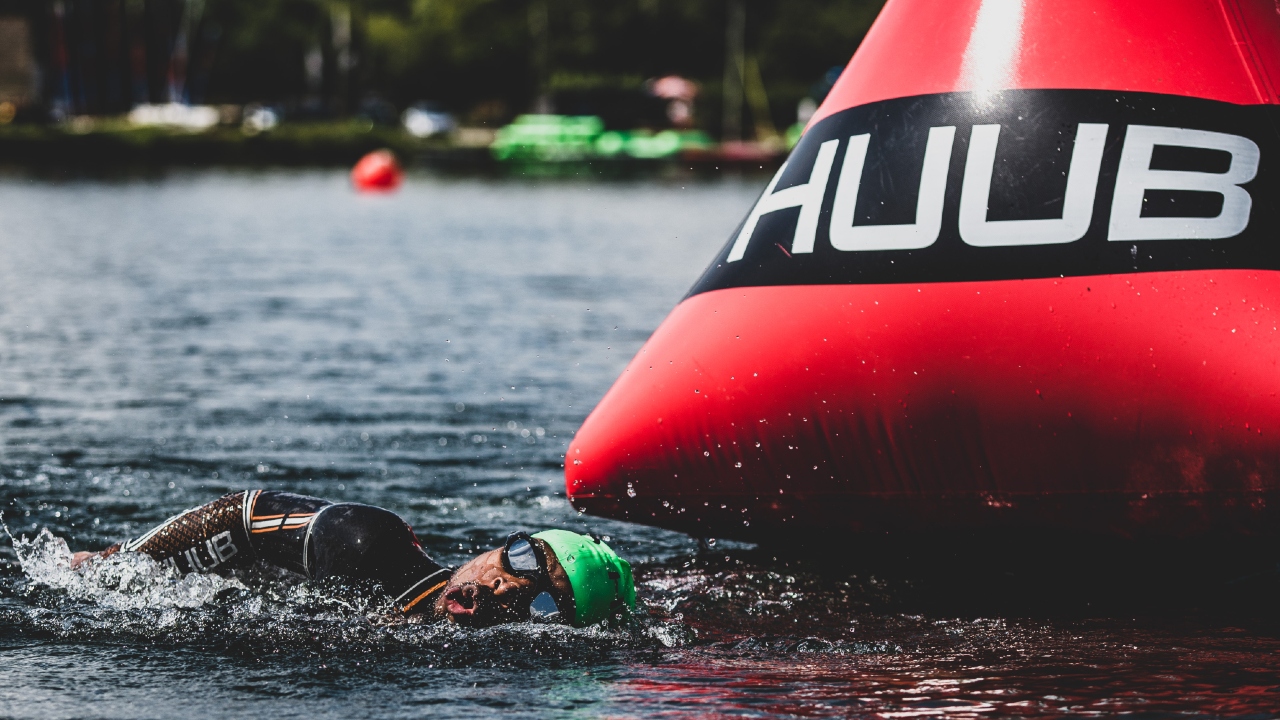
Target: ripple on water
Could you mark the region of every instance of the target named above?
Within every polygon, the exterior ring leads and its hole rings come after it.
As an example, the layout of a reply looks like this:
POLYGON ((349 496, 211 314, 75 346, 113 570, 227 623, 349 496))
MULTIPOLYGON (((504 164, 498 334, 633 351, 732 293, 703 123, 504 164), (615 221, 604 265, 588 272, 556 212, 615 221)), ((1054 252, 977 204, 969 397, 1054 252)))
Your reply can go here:
MULTIPOLYGON (((282 682, 293 690, 365 695, 386 691, 402 710, 417 703, 462 702, 461 707, 516 708, 525 693, 554 693, 564 705, 519 711, 534 716, 587 706, 604 715, 875 717, 1052 717, 1139 712, 1151 714, 1195 712, 1212 716, 1269 717, 1280 691, 1280 641, 1262 633, 1185 621, 1047 620, 988 617, 951 617, 886 610, 896 591, 884 581, 825 575, 806 565, 762 559, 755 553, 719 553, 637 565, 644 618, 621 628, 572 628, 524 623, 472 630, 441 623, 390 622, 390 600, 373 587, 301 582, 292 575, 259 567, 232 576, 182 575, 141 555, 121 553, 73 572, 66 542, 46 530, 13 543, 22 570, 1 579, 0 621, 6 643, 34 641, 127 648, 167 667, 195 650, 257 678, 255 694, 282 682), (428 692, 418 686, 429 678, 455 688, 461 677, 422 674, 457 672, 487 690, 461 700, 453 691, 428 692)), ((320 704, 307 712, 324 715, 328 707, 320 704)))
POLYGON ((1027 608, 955 610, 971 587, 935 586, 931 606, 912 606, 913 585, 734 550, 706 554, 683 535, 577 515, 565 502, 561 453, 589 411, 731 233, 768 178, 711 182, 496 182, 411 176, 395 197, 358 197, 342 172, 201 172, 116 182, 39 182, 0 176, 0 494, 7 525, 32 540, 0 546, 0 717, 391 718, 694 717, 1050 717, 1121 714, 1274 717, 1280 704, 1280 647, 1274 631, 1208 615, 1151 616, 1145 606, 1059 618, 1027 608), (224 493, 257 486, 385 507, 405 516, 434 557, 451 564, 500 543, 510 530, 558 527, 599 532, 635 564, 645 621, 617 630, 508 625, 485 630, 384 622, 388 599, 370 588, 310 584, 259 568, 229 577, 173 575, 145 558, 118 555, 84 574, 69 571, 67 551, 105 547, 224 493))

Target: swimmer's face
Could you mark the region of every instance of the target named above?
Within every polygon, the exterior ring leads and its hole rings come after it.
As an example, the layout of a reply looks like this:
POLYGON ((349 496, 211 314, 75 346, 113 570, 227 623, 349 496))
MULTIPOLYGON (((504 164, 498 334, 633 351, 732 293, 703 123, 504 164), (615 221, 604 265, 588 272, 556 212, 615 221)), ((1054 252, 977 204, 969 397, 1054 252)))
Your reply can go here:
MULTIPOLYGON (((529 603, 541 589, 536 587, 533 581, 510 574, 503 568, 502 557, 503 549, 499 548, 482 554, 463 565, 452 576, 447 587, 436 602, 436 614, 458 624, 479 627, 527 620, 529 603)), ((549 590, 559 606, 571 614, 573 606, 572 590, 567 577, 554 552, 541 540, 534 538, 546 558, 548 572, 552 586, 549 590)))

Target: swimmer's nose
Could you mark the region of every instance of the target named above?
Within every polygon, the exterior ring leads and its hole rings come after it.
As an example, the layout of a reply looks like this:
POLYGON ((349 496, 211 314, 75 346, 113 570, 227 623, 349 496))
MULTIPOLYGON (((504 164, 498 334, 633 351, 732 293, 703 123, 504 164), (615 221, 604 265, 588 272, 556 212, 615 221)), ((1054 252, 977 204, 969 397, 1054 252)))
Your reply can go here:
POLYGON ((495 578, 491 585, 494 597, 501 599, 507 596, 518 594, 524 586, 518 581, 505 580, 501 578, 495 578))

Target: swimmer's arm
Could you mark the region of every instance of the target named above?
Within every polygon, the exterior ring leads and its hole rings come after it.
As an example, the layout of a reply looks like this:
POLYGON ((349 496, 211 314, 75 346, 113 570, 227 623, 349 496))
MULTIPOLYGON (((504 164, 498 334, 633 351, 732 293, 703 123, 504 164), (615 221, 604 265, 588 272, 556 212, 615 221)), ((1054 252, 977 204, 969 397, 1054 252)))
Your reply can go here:
POLYGON ((77 568, 87 561, 107 557, 119 551, 121 545, 117 543, 101 551, 81 551, 73 553, 70 566, 73 570, 77 568))
POLYGON ((137 538, 116 544, 97 552, 80 552, 73 554, 71 564, 73 569, 90 560, 106 557, 123 550, 141 552, 160 562, 168 561, 184 572, 213 570, 238 564, 250 556, 248 538, 244 525, 246 492, 239 492, 227 495, 214 501, 175 516, 137 538))
POLYGON ((332 576, 376 581, 393 599, 400 615, 413 615, 433 612, 435 597, 443 590, 452 574, 452 569, 438 563, 425 552, 411 528, 402 518, 385 509, 351 503, 330 506, 315 522, 310 540, 311 579, 320 580, 332 576))

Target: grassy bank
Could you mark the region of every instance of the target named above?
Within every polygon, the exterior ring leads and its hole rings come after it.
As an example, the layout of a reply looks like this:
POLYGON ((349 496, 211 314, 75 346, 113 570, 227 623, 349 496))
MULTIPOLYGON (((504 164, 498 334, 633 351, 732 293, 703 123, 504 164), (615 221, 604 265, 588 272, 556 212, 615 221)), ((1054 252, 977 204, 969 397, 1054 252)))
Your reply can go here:
POLYGON ((724 172, 767 175, 778 167, 783 157, 731 156, 715 148, 650 158, 627 155, 546 158, 518 153, 499 161, 491 147, 497 133, 484 128, 466 128, 422 140, 397 127, 378 126, 359 120, 307 123, 285 123, 264 132, 247 133, 237 126, 221 126, 198 132, 160 126, 138 127, 120 119, 82 119, 58 125, 0 124, 0 166, 24 171, 89 174, 162 170, 166 168, 229 166, 256 167, 284 166, 349 167, 367 152, 384 148, 392 150, 405 166, 471 174, 529 177, 595 177, 717 176, 724 172))
POLYGON ((409 164, 431 161, 481 163, 491 162, 482 131, 459 141, 458 135, 419 139, 398 128, 375 126, 367 122, 289 123, 251 135, 236 127, 217 127, 200 133, 162 127, 137 127, 120 120, 74 122, 57 125, 0 125, 0 163, 26 165, 349 165, 369 151, 388 147, 409 164))

